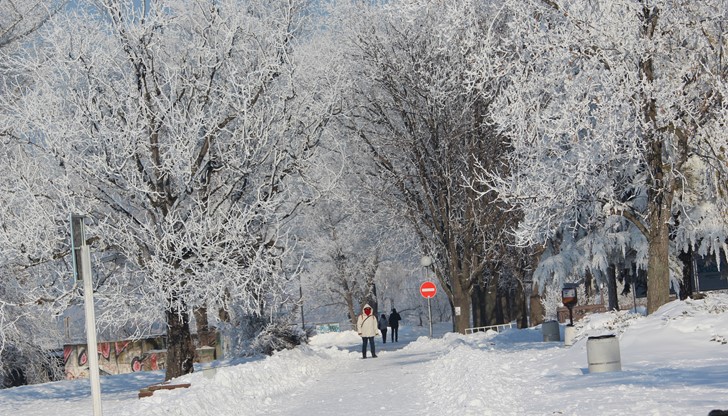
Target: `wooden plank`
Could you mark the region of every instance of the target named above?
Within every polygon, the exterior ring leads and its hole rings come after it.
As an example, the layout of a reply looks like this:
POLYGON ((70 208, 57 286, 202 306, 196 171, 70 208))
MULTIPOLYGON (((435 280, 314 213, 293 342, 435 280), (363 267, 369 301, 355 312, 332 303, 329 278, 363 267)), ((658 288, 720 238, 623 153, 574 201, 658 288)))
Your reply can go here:
POLYGON ((145 397, 149 397, 153 395, 154 391, 163 390, 170 390, 178 388, 188 388, 192 385, 189 383, 182 383, 174 384, 166 382, 150 385, 141 389, 138 394, 138 398, 140 399, 145 397))

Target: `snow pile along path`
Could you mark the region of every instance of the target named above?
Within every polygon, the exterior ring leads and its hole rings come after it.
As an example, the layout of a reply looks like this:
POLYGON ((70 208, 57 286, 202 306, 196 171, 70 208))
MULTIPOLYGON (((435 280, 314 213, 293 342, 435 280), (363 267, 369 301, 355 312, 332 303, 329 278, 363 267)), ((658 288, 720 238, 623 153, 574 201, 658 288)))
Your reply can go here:
POLYGON ((270 404, 273 396, 284 394, 300 389, 321 374, 332 371, 349 353, 332 348, 319 351, 304 346, 291 350, 283 351, 267 359, 252 362, 241 365, 218 368, 212 376, 200 371, 180 378, 179 382, 189 382, 192 386, 188 389, 180 389, 156 391, 153 396, 136 402, 114 414, 133 416, 142 415, 188 415, 193 416, 217 414, 222 415, 247 415, 260 414, 261 405, 270 404))
MULTIPOLYGON (((498 335, 494 332, 464 336, 457 334, 447 334, 442 341, 433 339, 429 344, 444 343, 447 347, 445 353, 429 367, 425 388, 430 392, 437 395, 437 400, 433 401, 426 414, 439 415, 520 415, 527 414, 528 405, 521 398, 533 396, 532 375, 536 370, 541 350, 553 347, 553 343, 541 344, 542 335, 540 331, 525 330, 523 331, 509 331, 513 342, 518 336, 525 338, 521 342, 531 342, 521 346, 528 346, 527 353, 522 353, 514 344, 505 349, 499 349, 495 338, 507 336, 504 334, 498 335), (469 375, 465 377, 452 376, 464 372, 469 375)), ((417 344, 415 348, 426 348, 427 344, 417 344)))

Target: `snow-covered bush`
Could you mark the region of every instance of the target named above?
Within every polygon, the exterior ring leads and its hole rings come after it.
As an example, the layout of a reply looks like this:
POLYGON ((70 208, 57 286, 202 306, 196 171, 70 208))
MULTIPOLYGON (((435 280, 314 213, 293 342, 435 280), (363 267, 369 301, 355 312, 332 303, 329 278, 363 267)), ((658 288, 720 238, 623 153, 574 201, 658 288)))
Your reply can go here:
POLYGON ((0 370, 0 388, 10 387, 28 384, 34 384, 60 380, 64 377, 64 372, 62 362, 57 355, 50 351, 39 348, 33 348, 24 344, 25 349, 20 349, 12 345, 6 345, 0 354, 2 354, 2 358, 3 366, 0 370))
POLYGON ((251 347, 255 351, 263 353, 267 355, 271 355, 275 352, 287 349, 291 349, 299 345, 306 343, 311 335, 310 330, 304 330, 286 320, 281 320, 272 322, 264 328, 252 342, 251 347))

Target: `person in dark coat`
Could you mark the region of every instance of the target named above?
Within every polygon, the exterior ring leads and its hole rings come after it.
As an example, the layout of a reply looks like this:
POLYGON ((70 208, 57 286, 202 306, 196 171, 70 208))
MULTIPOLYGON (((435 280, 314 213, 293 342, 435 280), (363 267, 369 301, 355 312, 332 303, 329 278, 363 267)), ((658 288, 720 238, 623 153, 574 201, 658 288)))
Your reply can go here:
POLYGON ((392 330, 391 337, 391 342, 398 342, 398 334, 399 322, 401 319, 401 317, 394 307, 391 312, 389 319, 389 326, 392 330))
POLYGON ((381 316, 378 321, 378 327, 380 332, 381 332, 383 340, 383 343, 386 343, 387 334, 388 326, 388 321, 385 314, 381 314, 381 316))

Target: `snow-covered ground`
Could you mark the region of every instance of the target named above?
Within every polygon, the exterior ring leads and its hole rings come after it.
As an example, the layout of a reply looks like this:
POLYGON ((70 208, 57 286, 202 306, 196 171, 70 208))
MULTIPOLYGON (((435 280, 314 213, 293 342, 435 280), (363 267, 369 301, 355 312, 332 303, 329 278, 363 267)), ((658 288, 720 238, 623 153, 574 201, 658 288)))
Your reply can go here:
MULTIPOLYGON (((102 400, 105 415, 297 415, 585 415, 706 415, 713 409, 728 409, 728 294, 714 294, 703 300, 674 301, 648 317, 623 312, 594 315, 577 324, 576 344, 568 348, 561 342, 544 342, 539 328, 464 336, 445 332, 450 325, 437 325, 434 338, 427 337, 427 327, 403 327, 399 343, 383 343, 377 337, 378 358, 361 360, 360 339, 352 332, 314 336, 310 345, 265 358, 221 366, 215 373, 198 371, 179 380, 191 383, 191 388, 156 392, 151 398, 137 399, 138 389, 163 379, 161 372, 102 377, 102 400), (587 337, 612 333, 619 337, 622 372, 588 373, 587 337)), ((88 381, 59 382, 0 390, 0 416, 79 416, 92 414, 88 381)))

